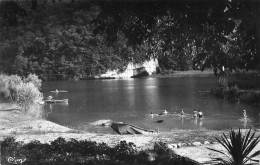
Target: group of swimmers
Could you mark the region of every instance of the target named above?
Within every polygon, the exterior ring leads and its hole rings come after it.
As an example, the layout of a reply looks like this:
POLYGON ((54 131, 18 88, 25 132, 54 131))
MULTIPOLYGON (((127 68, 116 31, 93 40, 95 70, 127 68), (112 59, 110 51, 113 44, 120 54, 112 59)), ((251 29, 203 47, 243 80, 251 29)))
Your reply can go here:
POLYGON ((198 110, 198 112, 195 108, 193 112, 193 117, 196 118, 198 117, 199 119, 203 118, 203 114, 201 110, 198 110))
MULTIPOLYGON (((193 112, 193 117, 196 118, 202 119, 203 118, 203 114, 201 110, 198 110, 198 112, 195 108, 193 112)), ((182 118, 183 117, 185 113, 184 112, 182 108, 181 113, 182 118)))
MULTIPOLYGON (((193 117, 196 118, 202 119, 203 118, 203 114, 200 109, 199 111, 198 109, 198 111, 195 109, 194 108, 193 117)), ((164 110, 164 111, 158 114, 159 115, 164 115, 168 114, 167 110, 164 110)), ((182 108, 181 110, 181 117, 184 117, 185 114, 182 108)), ((154 113, 153 115, 152 111, 150 115, 153 117, 154 113)))

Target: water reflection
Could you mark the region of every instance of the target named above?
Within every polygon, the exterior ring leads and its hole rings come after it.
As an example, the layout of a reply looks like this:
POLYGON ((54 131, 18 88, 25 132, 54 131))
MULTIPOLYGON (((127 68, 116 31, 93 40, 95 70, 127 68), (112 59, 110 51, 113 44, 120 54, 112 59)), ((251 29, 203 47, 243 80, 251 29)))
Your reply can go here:
POLYGON ((194 125, 197 126, 198 125, 198 121, 197 118, 194 118, 194 125))
POLYGON ((199 121, 199 128, 202 129, 203 127, 202 128, 203 124, 203 120, 205 119, 198 119, 199 121))
POLYGON ((247 122, 248 122, 247 118, 244 118, 243 120, 243 124, 244 128, 247 128, 247 122))

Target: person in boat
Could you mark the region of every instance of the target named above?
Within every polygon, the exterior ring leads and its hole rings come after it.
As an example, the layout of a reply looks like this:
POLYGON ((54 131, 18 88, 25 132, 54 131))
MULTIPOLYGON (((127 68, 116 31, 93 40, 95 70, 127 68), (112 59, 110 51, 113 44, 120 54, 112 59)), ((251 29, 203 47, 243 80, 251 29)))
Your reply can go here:
POLYGON ((203 112, 202 114, 201 110, 198 110, 197 116, 198 114, 199 119, 202 119, 203 117, 203 112))
POLYGON ((247 118, 246 110, 244 108, 243 113, 243 117, 246 118, 247 118))
POLYGON ((181 110, 181 117, 185 116, 184 115, 184 112, 182 108, 181 110))
POLYGON ((197 118, 197 114, 198 116, 197 111, 195 108, 193 112, 193 117, 196 118, 197 118))

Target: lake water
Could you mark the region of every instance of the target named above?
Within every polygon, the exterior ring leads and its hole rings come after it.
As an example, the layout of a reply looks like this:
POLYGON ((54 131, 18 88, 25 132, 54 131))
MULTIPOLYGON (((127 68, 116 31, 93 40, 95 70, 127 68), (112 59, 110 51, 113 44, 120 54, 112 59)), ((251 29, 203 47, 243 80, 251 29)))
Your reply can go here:
POLYGON ((163 131, 170 131, 176 129, 212 129, 216 130, 227 129, 233 127, 247 128, 253 125, 260 123, 259 106, 237 103, 233 103, 222 99, 218 99, 210 94, 209 89, 217 85, 217 77, 185 77, 181 78, 153 78, 141 79, 119 80, 98 80, 76 81, 60 81, 44 82, 42 89, 45 97, 51 95, 58 99, 69 98, 69 104, 46 104, 45 108, 48 113, 47 120, 69 127, 92 132, 97 132, 112 133, 111 127, 106 127, 91 125, 90 123, 104 119, 136 125, 143 128, 152 129, 163 131), (179 115, 183 107, 185 113, 192 114, 194 108, 199 109, 205 114, 205 120, 197 120, 190 117, 181 118, 179 115), (168 111, 170 115, 162 116, 154 116, 152 119, 149 115, 152 111, 155 115, 165 109, 168 111), (56 89, 70 91, 66 93, 54 93, 48 92, 56 89), (243 109, 247 110, 248 120, 242 120, 243 109), (156 120, 165 120, 161 123, 157 123, 156 120))

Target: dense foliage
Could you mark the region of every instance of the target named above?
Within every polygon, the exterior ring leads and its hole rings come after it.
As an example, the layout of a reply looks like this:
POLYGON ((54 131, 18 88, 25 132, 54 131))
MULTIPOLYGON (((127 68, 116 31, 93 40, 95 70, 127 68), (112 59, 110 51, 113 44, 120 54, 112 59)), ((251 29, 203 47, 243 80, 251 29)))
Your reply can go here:
POLYGON ((48 6, 39 6, 38 10, 24 9, 12 1, 2 2, 2 8, 7 10, 7 6, 11 6, 12 9, 17 8, 27 13, 27 15, 16 14, 17 19, 15 24, 8 24, 3 20, 3 26, 1 26, 1 34, 0 57, 2 57, 0 68, 3 72, 22 75, 27 75, 30 73, 35 73, 43 79, 54 77, 62 79, 67 76, 74 77, 90 76, 103 73, 108 69, 123 69, 130 60, 130 56, 135 52, 130 48, 128 48, 122 35, 118 34, 119 42, 109 45, 105 44, 104 35, 93 36, 92 32, 94 27, 91 22, 99 13, 99 7, 95 5, 85 4, 73 5, 63 4, 48 6))
POLYGON ((257 89, 259 89, 259 75, 250 73, 252 74, 246 73, 248 74, 233 74, 232 76, 220 77, 218 86, 213 88, 210 90, 211 94, 223 99, 229 100, 233 102, 237 102, 255 104, 259 104, 260 102, 260 94, 257 89))
POLYGON ((235 69, 255 69, 260 61, 258 43, 260 33, 258 29, 259 25, 258 1, 251 0, 247 1, 241 0, 229 0, 195 1, 191 0, 183 1, 161 1, 157 0, 151 1, 118 1, 114 0, 104 1, 71 1, 71 3, 64 3, 47 5, 34 0, 27 3, 11 1, 0 2, 1 13, 0 22, 1 39, 0 46, 0 68, 3 72, 24 75, 34 73, 44 79, 52 77, 60 78, 93 76, 105 72, 109 69, 116 69, 123 70, 129 62, 139 63, 148 59, 157 58, 162 70, 188 70, 193 68, 203 70, 206 66, 214 69, 216 73, 224 68, 235 69))
POLYGON ((193 66, 190 64, 193 63, 195 68, 199 68, 203 70, 206 66, 214 69, 216 73, 222 70, 223 66, 231 70, 238 69, 255 69, 259 63, 259 45, 258 41, 260 32, 256 29, 259 27, 259 13, 258 8, 260 3, 256 1, 231 0, 233 1, 223 0, 199 1, 188 0, 186 1, 159 1, 155 0, 148 3, 145 0, 138 3, 127 1, 111 3, 111 1, 106 1, 101 4, 101 12, 96 21, 97 26, 96 33, 102 32, 106 32, 108 41, 116 41, 115 32, 122 32, 128 40, 129 45, 135 46, 144 43, 149 47, 148 55, 159 59, 161 67, 165 67, 168 69, 175 69, 186 70, 193 66))
POLYGON ((171 150, 166 147, 166 144, 162 143, 156 143, 153 150, 143 150, 139 151, 133 143, 129 143, 122 141, 117 144, 113 147, 111 147, 104 143, 99 144, 95 142, 84 140, 79 140, 71 139, 67 141, 63 138, 59 138, 53 141, 49 144, 45 143, 43 144, 38 141, 33 141, 29 143, 25 144, 21 142, 16 142, 14 138, 9 137, 4 140, 1 145, 1 162, 3 165, 8 164, 8 156, 17 159, 24 160, 23 165, 41 165, 39 164, 50 165, 54 164, 56 165, 62 164, 63 165, 72 165, 103 164, 126 165, 128 164, 153 165, 161 164, 182 165, 195 165, 196 163, 189 160, 176 155, 171 150))
POLYGON ((42 108, 39 104, 39 101, 42 101, 42 93, 40 92, 41 84, 41 80, 35 75, 30 74, 26 77, 25 78, 21 78, 21 77, 16 75, 12 75, 8 76, 9 75, 0 74, 0 95, 18 104, 21 108, 23 112, 23 113, 37 117, 40 117, 42 113, 42 108))

